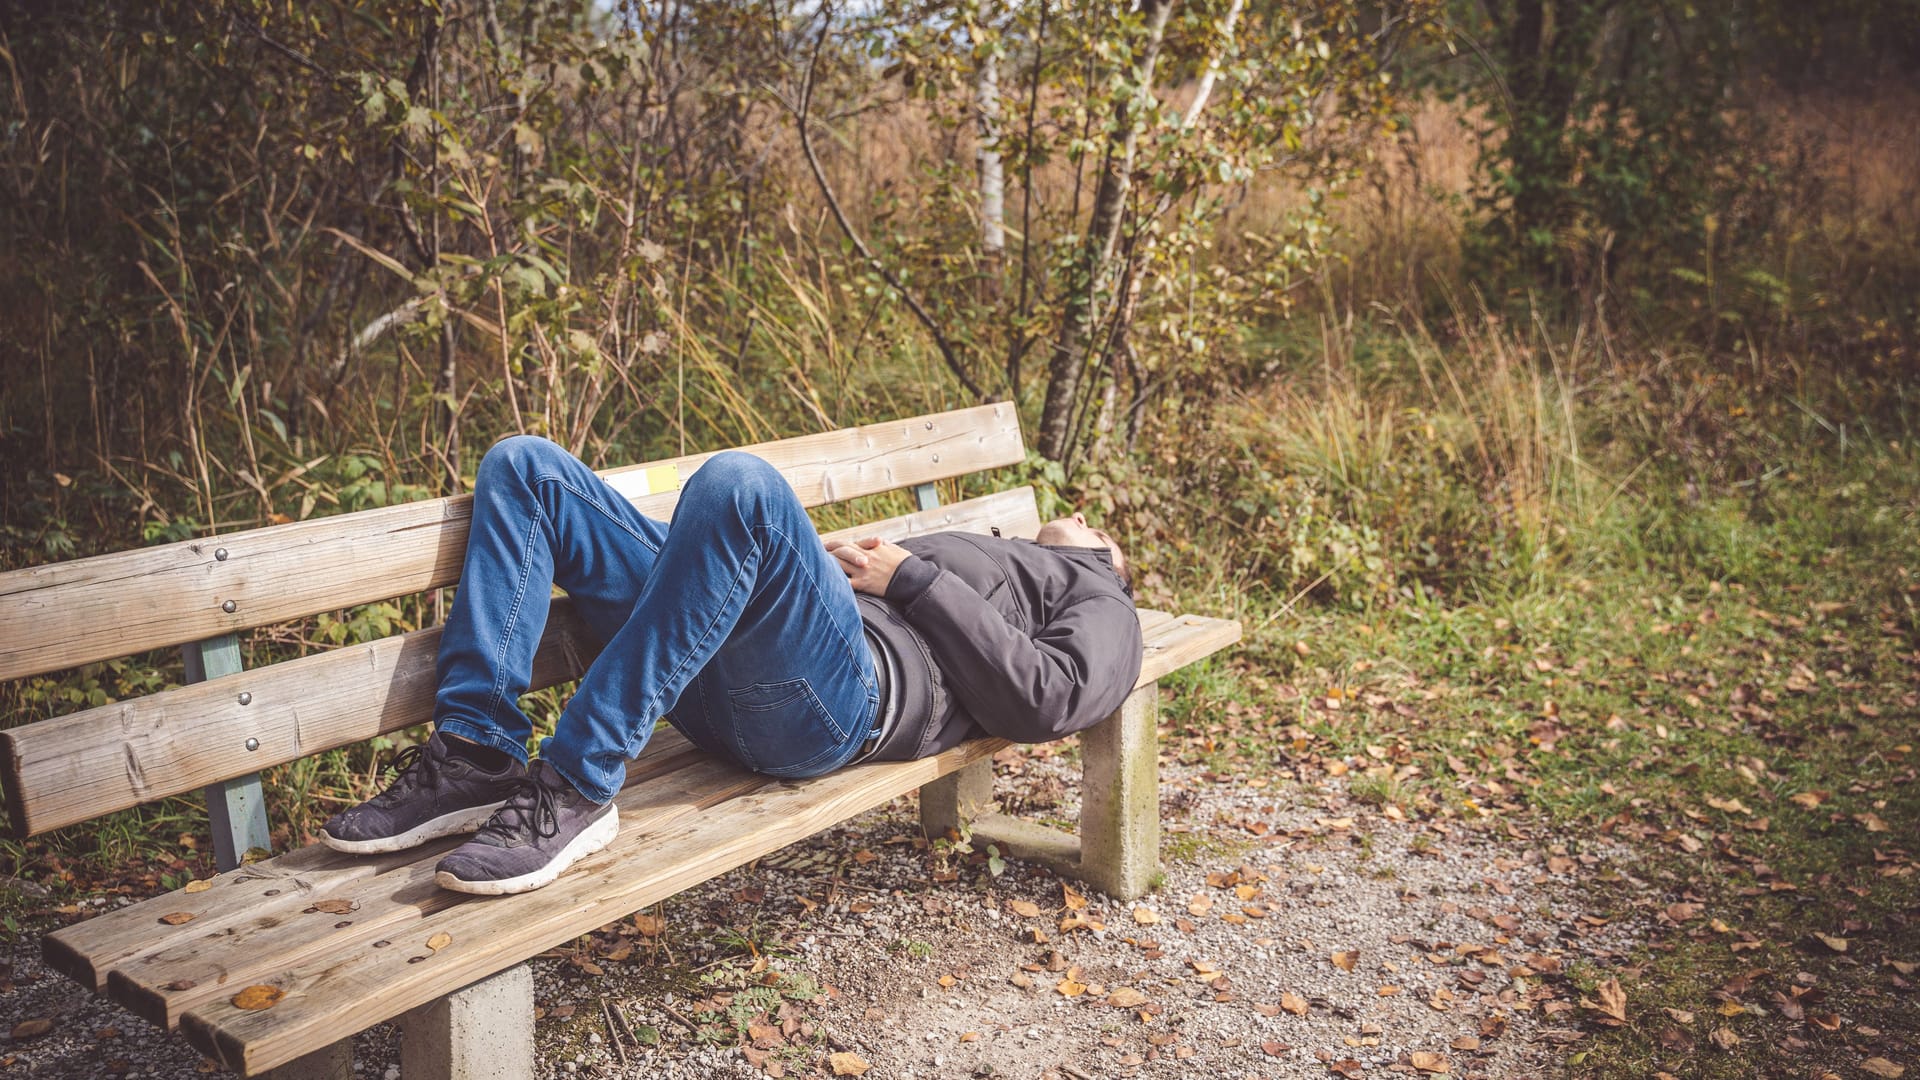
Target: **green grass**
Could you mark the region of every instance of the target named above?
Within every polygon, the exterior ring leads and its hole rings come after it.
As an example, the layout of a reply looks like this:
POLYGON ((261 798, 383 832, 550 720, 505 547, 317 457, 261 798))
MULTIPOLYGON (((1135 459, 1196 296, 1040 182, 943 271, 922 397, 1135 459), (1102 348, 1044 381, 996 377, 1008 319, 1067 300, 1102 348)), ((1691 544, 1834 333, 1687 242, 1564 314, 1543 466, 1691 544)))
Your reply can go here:
POLYGON ((1605 916, 1650 923, 1649 941, 1624 965, 1579 970, 1575 988, 1618 974, 1629 992, 1629 1025, 1591 1028, 1570 1059, 1575 1076, 1753 1077, 1816 1065, 1851 1069, 1873 1053, 1919 1065, 1899 1039, 1920 1026, 1920 1013, 1886 961, 1920 962, 1913 838, 1920 833, 1916 690, 1920 688, 1920 472, 1909 453, 1888 446, 1846 456, 1810 452, 1761 499, 1638 496, 1559 543, 1561 555, 1514 584, 1440 594, 1406 589, 1396 602, 1307 606, 1264 624, 1256 609, 1239 661, 1182 674, 1171 717, 1189 753, 1219 772, 1262 760, 1359 761, 1347 784, 1359 802, 1419 816, 1550 824, 1582 849, 1632 851, 1621 868, 1646 886, 1601 871, 1582 885, 1605 916), (1678 925, 1658 922, 1658 911, 1686 898, 1704 909, 1678 925), (1777 993, 1809 1015, 1838 1017, 1838 1032, 1788 1017, 1777 993), (1820 943, 1815 933, 1848 940, 1845 954, 1820 943), (1739 1040, 1720 1050, 1709 1039, 1723 1028, 1739 1040))

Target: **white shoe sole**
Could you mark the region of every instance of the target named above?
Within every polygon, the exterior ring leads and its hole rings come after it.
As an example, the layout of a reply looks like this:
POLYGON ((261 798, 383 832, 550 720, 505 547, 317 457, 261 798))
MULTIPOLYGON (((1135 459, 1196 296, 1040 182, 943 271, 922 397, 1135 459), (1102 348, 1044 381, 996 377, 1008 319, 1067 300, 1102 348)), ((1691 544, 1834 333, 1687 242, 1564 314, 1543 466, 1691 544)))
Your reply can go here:
POLYGON ((323 843, 334 850, 350 854, 373 854, 404 850, 441 837, 476 832, 507 800, 462 810, 427 821, 411 830, 394 836, 356 841, 336 838, 322 830, 320 836, 323 843))
POLYGON ((441 888, 473 895, 502 895, 532 891, 548 885, 574 863, 604 848, 616 837, 618 829, 618 806, 610 806, 606 814, 582 831, 545 865, 529 873, 510 878, 491 880, 464 880, 446 871, 436 871, 435 880, 441 888))

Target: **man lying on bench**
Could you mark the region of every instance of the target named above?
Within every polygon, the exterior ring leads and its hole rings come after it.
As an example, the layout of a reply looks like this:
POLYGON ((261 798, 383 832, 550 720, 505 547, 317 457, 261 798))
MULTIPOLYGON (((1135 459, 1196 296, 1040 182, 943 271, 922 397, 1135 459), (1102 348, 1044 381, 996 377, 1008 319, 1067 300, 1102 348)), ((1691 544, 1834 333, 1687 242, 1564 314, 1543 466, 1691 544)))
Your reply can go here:
POLYGON ((1096 724, 1122 705, 1140 672, 1143 648, 1124 557, 1112 537, 1077 514, 1045 524, 1033 541, 944 532, 893 543, 878 538, 823 544, 798 498, 776 468, 749 454, 728 451, 709 458, 686 482, 670 524, 647 518, 581 461, 545 439, 520 435, 493 446, 478 469, 463 576, 439 646, 434 735, 396 758, 398 774, 386 790, 326 822, 323 842, 349 853, 391 852, 454 833, 476 833, 436 865, 437 883, 475 895, 537 890, 614 838, 625 769, 663 717, 699 748, 765 774, 790 778, 818 776, 857 762, 924 758, 984 734, 1030 743, 1056 739, 1096 724), (547 619, 553 584, 565 590, 594 636, 604 643, 530 767, 525 746, 532 724, 519 705, 547 619))

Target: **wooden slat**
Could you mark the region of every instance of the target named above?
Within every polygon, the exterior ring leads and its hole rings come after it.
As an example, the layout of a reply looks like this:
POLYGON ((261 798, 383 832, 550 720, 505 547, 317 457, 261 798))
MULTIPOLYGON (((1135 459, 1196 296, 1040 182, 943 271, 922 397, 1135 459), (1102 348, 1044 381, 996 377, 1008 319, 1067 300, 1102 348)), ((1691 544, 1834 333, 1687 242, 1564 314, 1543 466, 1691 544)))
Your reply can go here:
MULTIPOLYGON (((345 855, 317 843, 279 857, 242 866, 211 878, 212 888, 192 894, 177 891, 130 905, 51 933, 43 939, 43 955, 49 965, 98 992, 106 989, 111 971, 139 963, 141 958, 213 937, 223 937, 258 919, 281 919, 318 899, 352 891, 359 882, 438 854, 465 840, 452 838, 404 852, 373 855, 345 855), (161 916, 183 911, 195 916, 191 922, 176 927, 160 922, 161 916)), ((700 753, 675 730, 657 731, 642 754, 628 767, 628 786, 685 766, 700 753)))
MULTIPOLYGON (((0 679, 17 678, 453 584, 459 575, 470 516, 470 496, 457 496, 0 573, 0 679)), ((1001 403, 744 447, 778 466, 808 507, 1019 463, 1025 452, 1013 406, 1001 403)), ((617 488, 631 491, 646 468, 670 462, 653 462, 601 473, 617 488)), ((677 494, 667 493, 633 500, 652 517, 669 517, 677 494)), ((712 454, 670 459, 684 479, 712 454)))
POLYGON ((1142 672, 1135 686, 1144 686, 1171 672, 1238 642, 1242 633, 1241 625, 1236 621, 1193 615, 1181 615, 1158 625, 1146 636, 1142 672))
MULTIPOLYGON (((414 852, 411 861, 376 875, 359 879, 279 913, 265 914, 228 928, 219 936, 200 935, 125 963, 110 973, 109 996, 159 1026, 175 1027, 185 1012, 232 996, 236 988, 272 980, 288 970, 328 962, 347 953, 374 949, 377 940, 423 952, 417 926, 467 899, 434 884, 434 869, 444 850, 414 852), (346 916, 305 912, 314 899, 348 900, 356 909, 346 916)), ((772 782, 772 778, 752 773, 695 751, 679 759, 680 767, 647 783, 627 788, 617 799, 623 833, 656 834, 693 815, 709 811, 772 782)))
POLYGON ((365 1026, 369 1016, 390 1016, 433 999, 692 886, 832 826, 1006 747, 1004 739, 980 739, 920 761, 867 764, 806 781, 770 781, 756 791, 658 830, 622 829, 614 842, 542 890, 519 897, 467 899, 422 920, 391 948, 344 953, 285 971, 270 981, 288 995, 270 1010, 248 1012, 231 1005, 230 994, 186 1013, 181 1025, 193 1043, 228 1067, 253 1075, 309 1053, 365 1026), (429 936, 445 932, 452 943, 434 953, 424 948, 429 936))
MULTIPOLYGON (((387 733, 431 719, 440 628, 435 627, 315 655, 0 732, 0 774, 15 835, 28 836, 387 733)), ((827 534, 827 539, 876 534, 899 538, 941 531, 985 532, 996 525, 1009 535, 1030 535, 1039 528, 1033 489, 1024 487, 827 534)), ((599 646, 565 601, 556 603, 534 665, 533 690, 576 678, 599 646)))

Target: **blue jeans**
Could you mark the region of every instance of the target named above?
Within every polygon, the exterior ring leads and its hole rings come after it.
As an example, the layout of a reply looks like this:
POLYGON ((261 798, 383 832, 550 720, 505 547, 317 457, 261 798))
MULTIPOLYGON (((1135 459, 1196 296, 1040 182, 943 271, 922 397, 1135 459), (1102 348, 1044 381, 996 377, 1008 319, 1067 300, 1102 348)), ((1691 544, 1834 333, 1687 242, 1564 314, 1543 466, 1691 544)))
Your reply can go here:
POLYGON ((671 524, 645 517, 582 462, 546 439, 518 435, 495 444, 479 467, 462 579, 439 645, 436 728, 526 760, 531 723, 519 706, 549 611, 552 584, 563 588, 601 647, 539 754, 585 795, 604 803, 623 786, 627 760, 640 752, 663 717, 701 749, 773 776, 806 778, 846 765, 870 733, 879 703, 873 660, 850 585, 787 482, 769 463, 739 451, 716 454, 685 480, 671 524))

